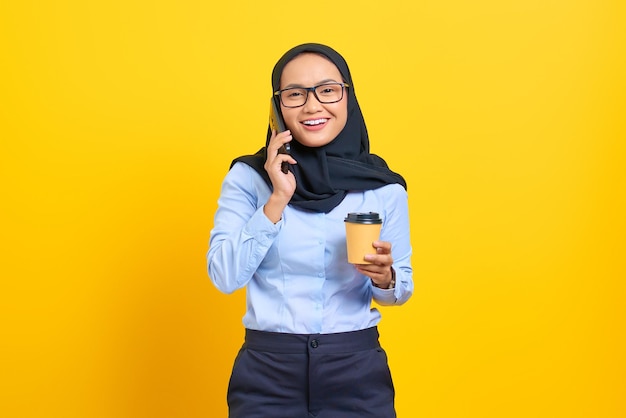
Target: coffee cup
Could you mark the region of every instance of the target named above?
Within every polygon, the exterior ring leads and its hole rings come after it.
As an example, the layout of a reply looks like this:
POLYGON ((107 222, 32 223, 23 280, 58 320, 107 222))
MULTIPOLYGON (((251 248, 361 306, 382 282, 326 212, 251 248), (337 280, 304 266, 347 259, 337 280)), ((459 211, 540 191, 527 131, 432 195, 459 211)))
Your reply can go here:
POLYGON ((377 212, 373 212, 361 213, 355 212, 353 213, 348 213, 344 221, 346 229, 346 238, 348 262, 352 264, 372 264, 371 262, 364 260, 364 256, 368 254, 376 254, 376 250, 372 244, 379 239, 382 224, 382 220, 377 212))

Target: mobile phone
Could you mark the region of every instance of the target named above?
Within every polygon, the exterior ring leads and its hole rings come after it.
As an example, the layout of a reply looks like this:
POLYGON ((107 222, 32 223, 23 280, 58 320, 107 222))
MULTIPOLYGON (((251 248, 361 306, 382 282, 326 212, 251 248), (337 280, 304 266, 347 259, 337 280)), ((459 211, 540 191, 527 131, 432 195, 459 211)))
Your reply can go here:
MULTIPOLYGON (((270 107, 270 114, 269 121, 271 129, 276 131, 277 133, 285 131, 286 127, 284 121, 280 112, 276 98, 272 96, 270 107)), ((279 148, 278 152, 282 154, 290 154, 290 144, 286 143, 279 148)), ((289 165, 286 161, 281 164, 281 171, 286 174, 288 173, 289 169, 289 165)))

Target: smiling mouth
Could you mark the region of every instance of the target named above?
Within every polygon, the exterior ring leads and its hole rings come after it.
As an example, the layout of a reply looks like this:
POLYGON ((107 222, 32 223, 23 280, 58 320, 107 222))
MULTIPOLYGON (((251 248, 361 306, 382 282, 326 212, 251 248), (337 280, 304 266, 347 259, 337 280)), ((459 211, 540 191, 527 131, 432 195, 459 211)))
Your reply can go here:
POLYGON ((307 126, 315 126, 323 124, 327 122, 329 120, 325 118, 319 118, 321 119, 306 120, 302 122, 301 123, 307 126))

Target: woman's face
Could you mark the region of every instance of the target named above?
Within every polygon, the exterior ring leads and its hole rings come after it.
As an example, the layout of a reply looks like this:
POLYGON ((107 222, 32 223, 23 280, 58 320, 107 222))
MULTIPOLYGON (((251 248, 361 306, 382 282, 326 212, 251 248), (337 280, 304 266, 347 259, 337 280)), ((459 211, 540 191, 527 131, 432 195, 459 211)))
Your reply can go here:
MULTIPOLYGON (((304 105, 296 108, 288 108, 281 104, 281 109, 287 127, 298 142, 309 147, 319 147, 330 143, 342 130, 345 126, 347 121, 347 95, 345 91, 341 101, 335 103, 325 104, 320 103, 312 92, 309 92, 307 101, 304 105)), ((327 59, 319 55, 311 53, 302 53, 285 65, 281 76, 280 89, 292 87, 311 87, 330 82, 343 82, 340 72, 334 64, 327 59)))

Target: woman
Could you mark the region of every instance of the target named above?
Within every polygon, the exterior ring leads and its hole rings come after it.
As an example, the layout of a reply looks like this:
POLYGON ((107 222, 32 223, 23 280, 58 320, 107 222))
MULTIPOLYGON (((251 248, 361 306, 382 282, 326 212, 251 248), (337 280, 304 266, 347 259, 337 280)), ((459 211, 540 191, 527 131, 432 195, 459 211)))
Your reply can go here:
POLYGON ((379 344, 377 326, 381 316, 378 309, 370 307, 373 299, 380 305, 400 305, 408 300, 413 290, 406 184, 401 176, 389 170, 381 158, 369 153, 369 139, 347 63, 335 50, 321 44, 304 44, 288 50, 273 69, 272 84, 287 130, 279 133, 268 129, 266 146, 255 154, 234 159, 222 186, 208 253, 208 273, 217 288, 227 294, 246 286, 247 308, 243 321, 246 331, 245 341, 235 361, 227 394, 230 418, 297 418, 301 417, 336 418, 395 417, 393 385, 385 353, 379 344), (378 212, 384 220, 379 241, 372 242, 376 254, 365 256, 364 264, 353 265, 347 262, 344 220, 348 212, 378 212), (279 153, 279 148, 289 142, 290 154, 279 153), (280 170, 284 162, 290 164, 287 173, 280 170))

